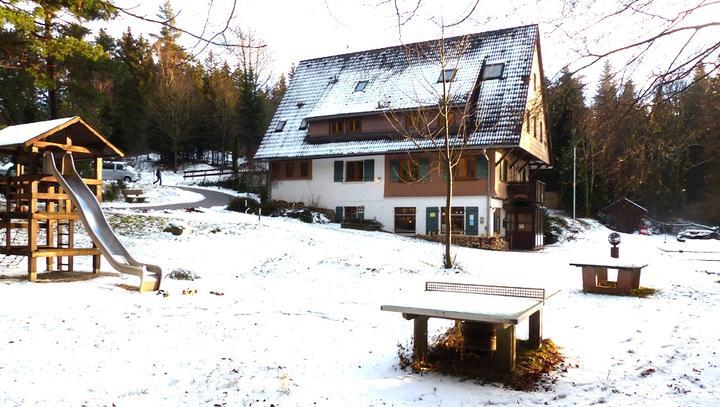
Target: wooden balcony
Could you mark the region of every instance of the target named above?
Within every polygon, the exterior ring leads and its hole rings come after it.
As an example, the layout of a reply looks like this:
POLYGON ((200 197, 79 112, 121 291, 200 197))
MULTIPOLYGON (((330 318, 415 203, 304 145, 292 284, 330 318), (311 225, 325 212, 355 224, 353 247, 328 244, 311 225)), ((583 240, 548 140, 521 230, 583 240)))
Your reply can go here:
POLYGON ((507 185, 508 197, 513 202, 522 202, 535 204, 541 206, 545 205, 544 204, 545 183, 538 181, 532 181, 528 182, 509 182, 507 185))

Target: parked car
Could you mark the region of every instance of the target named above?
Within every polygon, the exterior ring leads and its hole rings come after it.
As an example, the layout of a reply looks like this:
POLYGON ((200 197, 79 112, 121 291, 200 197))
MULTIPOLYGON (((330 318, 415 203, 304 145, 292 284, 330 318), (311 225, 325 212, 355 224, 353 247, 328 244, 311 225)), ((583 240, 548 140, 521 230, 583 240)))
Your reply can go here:
POLYGON ((103 180, 122 180, 126 182, 134 182, 139 181, 141 177, 140 173, 130 166, 122 162, 116 162, 108 161, 103 163, 103 180))
POLYGON ((677 236, 677 241, 683 242, 687 239, 720 239, 720 227, 716 227, 711 230, 706 230, 690 229, 680 232, 677 236))

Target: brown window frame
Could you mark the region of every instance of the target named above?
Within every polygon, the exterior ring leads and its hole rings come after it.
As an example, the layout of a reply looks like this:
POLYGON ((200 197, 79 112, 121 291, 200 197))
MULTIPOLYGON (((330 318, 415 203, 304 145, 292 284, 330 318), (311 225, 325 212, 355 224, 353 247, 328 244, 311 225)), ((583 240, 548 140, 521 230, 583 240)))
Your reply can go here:
POLYGON ((343 134, 344 130, 344 121, 340 119, 335 119, 337 120, 330 120, 329 123, 329 134, 335 135, 338 134, 343 134))
POLYGON ((417 209, 414 207, 394 207, 394 233, 407 233, 416 234, 417 230, 417 209), (408 225, 412 225, 412 229, 408 228, 398 228, 399 223, 402 226, 408 225), (399 218, 402 221, 398 222, 399 218))
POLYGON ((349 219, 357 221, 364 219, 364 206, 344 206, 343 209, 343 222, 349 219), (348 215, 353 213, 353 216, 348 215), (362 214, 362 217, 357 216, 362 214))
POLYGON ((403 183, 412 183, 421 181, 420 176, 420 165, 419 160, 414 160, 410 158, 404 158, 398 160, 398 182, 403 183))
MULTIPOLYGON (((465 234, 465 207, 452 207, 451 212, 452 235, 461 235, 465 234), (462 225, 462 228, 457 227, 462 225)), ((440 220, 440 233, 445 235, 445 213, 446 207, 441 207, 440 220)))
POLYGON ((305 161, 300 161, 300 175, 299 173, 300 178, 306 178, 310 177, 310 161, 304 160, 305 161))
POLYGON ((312 160, 284 160, 280 161, 274 161, 270 163, 270 175, 272 180, 305 180, 312 179, 312 160))
POLYGON ((289 161, 285 163, 285 178, 291 179, 294 178, 294 162, 290 161, 289 161))
POLYGON ((345 161, 345 182, 360 182, 364 181, 364 161, 361 160, 357 161, 345 161))
POLYGON ((344 125, 345 129, 346 129, 346 133, 356 133, 361 132, 361 119, 359 118, 349 118, 351 119, 347 119, 344 125))

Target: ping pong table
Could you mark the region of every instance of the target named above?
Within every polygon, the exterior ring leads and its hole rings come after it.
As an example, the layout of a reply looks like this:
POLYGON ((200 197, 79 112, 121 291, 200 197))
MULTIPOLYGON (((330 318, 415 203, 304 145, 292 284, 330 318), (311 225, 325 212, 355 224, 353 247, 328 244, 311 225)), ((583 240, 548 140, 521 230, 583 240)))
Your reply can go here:
POLYGON ((429 318, 437 318, 453 320, 473 324, 487 324, 492 326, 496 333, 496 349, 493 359, 496 370, 510 372, 515 369, 516 355, 516 326, 527 318, 529 322, 529 345, 538 349, 542 341, 542 322, 544 301, 558 291, 548 295, 543 288, 513 287, 441 282, 426 282, 425 291, 420 291, 404 298, 399 298, 394 304, 382 305, 381 310, 401 313, 403 318, 414 321, 413 349, 413 360, 418 361, 425 360, 427 355, 427 322, 429 318))

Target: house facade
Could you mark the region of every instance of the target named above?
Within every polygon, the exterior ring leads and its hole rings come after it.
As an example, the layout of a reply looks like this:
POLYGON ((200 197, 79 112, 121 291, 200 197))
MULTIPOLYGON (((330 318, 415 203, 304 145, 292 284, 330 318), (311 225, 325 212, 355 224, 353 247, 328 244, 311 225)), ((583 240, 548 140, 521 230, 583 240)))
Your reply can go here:
POLYGON ((299 63, 285 95, 254 158, 269 161, 270 198, 303 203, 335 209, 338 219, 375 219, 389 232, 409 234, 432 234, 445 232, 441 217, 445 212, 447 166, 439 149, 438 129, 450 128, 456 164, 454 168, 453 202, 450 210, 454 233, 475 236, 505 236, 516 250, 542 247, 543 184, 533 180, 534 171, 540 166, 551 164, 551 148, 547 128, 547 116, 542 91, 542 71, 538 27, 531 25, 452 38, 308 60, 299 63), (446 95, 449 107, 438 116, 438 100, 446 95))

